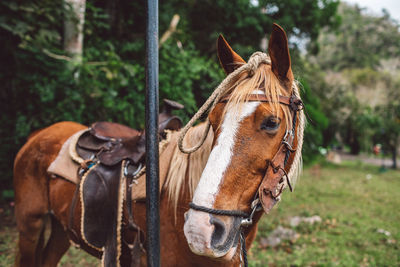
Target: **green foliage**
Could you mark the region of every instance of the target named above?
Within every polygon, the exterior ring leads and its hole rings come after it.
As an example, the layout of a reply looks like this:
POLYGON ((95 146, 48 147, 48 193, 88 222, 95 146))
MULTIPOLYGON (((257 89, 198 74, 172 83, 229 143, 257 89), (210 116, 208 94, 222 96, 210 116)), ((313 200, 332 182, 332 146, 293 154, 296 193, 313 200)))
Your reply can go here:
MULTIPOLYGON (((1 91, 0 98, 2 103, 0 117, 2 124, 0 136, 4 144, 0 150, 0 169, 4 175, 0 178, 0 187, 10 187, 13 158, 30 133, 58 121, 71 120, 86 124, 101 120, 110 120, 141 129, 144 125, 145 56, 145 28, 146 18, 145 5, 139 1, 91 1, 86 4, 82 63, 76 64, 63 49, 64 20, 73 18, 70 7, 63 5, 64 1, 18 1, 5 0, 0 3, 0 40, 2 44, 0 70, 1 91)), ((160 98, 168 98, 184 103, 186 108, 178 113, 186 120, 196 111, 222 79, 224 75, 218 64, 215 51, 215 41, 219 33, 223 33, 243 57, 247 58, 253 51, 258 50, 262 39, 269 31, 273 22, 281 23, 290 36, 316 38, 320 29, 325 26, 336 26, 338 19, 335 15, 338 0, 316 0, 254 1, 246 0, 233 2, 228 0, 218 1, 169 0, 160 2, 160 34, 166 30, 174 14, 179 14, 181 18, 177 30, 160 48, 160 98)))
POLYGON ((369 68, 363 69, 347 69, 341 74, 343 79, 342 83, 331 84, 324 81, 326 78, 324 73, 319 70, 311 69, 316 74, 312 84, 319 99, 323 105, 321 105, 322 112, 328 118, 329 123, 323 131, 323 144, 327 147, 331 145, 345 145, 349 147, 352 154, 357 154, 362 151, 371 151, 373 144, 373 138, 377 130, 376 124, 379 120, 379 116, 370 105, 367 101, 378 101, 375 99, 369 99, 366 91, 372 90, 372 86, 385 86, 391 83, 390 78, 388 81, 386 73, 378 72, 369 68), (318 78, 318 73, 323 75, 318 78), (322 79, 322 81, 317 80, 322 79))
POLYGON ((347 106, 351 108, 348 115, 345 118, 342 125, 343 127, 341 133, 344 138, 344 140, 350 147, 350 152, 353 154, 358 154, 362 151, 371 151, 372 147, 372 137, 376 131, 373 126, 378 118, 377 117, 370 107, 360 104, 357 99, 349 98, 350 104, 347 106))
POLYGON ((400 94, 398 88, 400 86, 400 82, 398 81, 389 95, 387 103, 384 105, 376 107, 377 120, 375 122, 374 126, 376 130, 374 136, 375 142, 383 145, 383 150, 391 154, 393 161, 393 167, 396 168, 396 164, 397 150, 400 145, 400 94))
POLYGON ((352 68, 354 69, 349 69, 345 70, 346 75, 347 74, 349 82, 352 87, 360 86, 369 86, 373 84, 377 84, 378 82, 382 81, 386 82, 385 86, 390 86, 390 81, 391 83, 390 77, 388 74, 368 68, 352 68))
POLYGON ((339 1, 333 0, 325 0, 321 1, 315 0, 264 0, 256 1, 242 0, 238 1, 222 0, 217 1, 209 0, 198 1, 190 0, 172 0, 161 4, 160 8, 161 20, 160 26, 164 23, 168 23, 171 18, 171 11, 178 14, 183 17, 183 21, 182 35, 186 38, 190 38, 202 54, 213 54, 215 50, 216 35, 222 33, 243 58, 248 58, 253 52, 259 48, 261 39, 270 33, 272 23, 279 23, 291 37, 305 37, 313 40, 317 38, 320 31, 325 26, 334 28, 338 26, 339 18, 335 15, 339 1))
POLYGON ((161 96, 179 100, 185 104, 185 109, 186 115, 192 114, 197 110, 197 106, 202 104, 202 99, 206 99, 212 93, 215 88, 224 77, 222 69, 214 60, 201 56, 191 43, 186 44, 185 49, 180 48, 174 43, 171 41, 164 43, 160 51, 160 62, 163 62, 160 66, 160 82, 161 96))
POLYGON ((62 1, 43 0, 39 2, 21 1, 17 2, 13 1, 1 1, 0 5, 2 12, 0 19, 0 29, 2 29, 2 38, 5 42, 2 44, 9 44, 7 38, 18 38, 18 46, 21 48, 29 48, 29 46, 34 46, 38 48, 53 46, 61 49, 61 37, 60 33, 62 28, 62 23, 59 23, 59 18, 63 17, 62 1))
POLYGON ((395 97, 392 92, 398 91, 398 82, 400 75, 399 69, 400 25, 390 17, 388 13, 384 11, 382 15, 371 13, 355 5, 341 3, 338 10, 342 23, 336 32, 326 29, 322 31, 319 40, 320 49, 315 59, 320 68, 317 72, 322 74, 325 86, 312 86, 321 100, 323 110, 330 122, 324 133, 324 145, 338 143, 349 147, 351 153, 357 154, 361 151, 371 151, 372 146, 377 143, 384 144, 386 151, 393 151, 394 157, 399 143, 398 118, 395 111, 398 104, 394 103, 395 97))
POLYGON ((312 164, 320 155, 320 148, 325 148, 330 144, 325 142, 325 133, 329 131, 328 129, 335 117, 328 113, 326 108, 327 104, 325 98, 329 91, 329 89, 324 79, 325 78, 324 74, 316 64, 310 63, 306 57, 295 54, 291 58, 295 58, 294 65, 294 71, 300 84, 301 91, 301 95, 305 105, 305 111, 311 120, 307 120, 304 137, 303 154, 304 164, 312 164))
POLYGON ((327 128, 328 124, 328 119, 324 114, 321 108, 320 103, 318 99, 313 93, 307 81, 303 79, 298 80, 302 86, 301 96, 305 106, 305 112, 308 114, 312 121, 308 121, 305 129, 304 138, 303 155, 303 159, 306 164, 309 164, 318 157, 319 153, 319 149, 323 144, 323 136, 322 134, 323 130, 327 128))
POLYGON ((382 59, 398 56, 400 52, 400 41, 399 26, 387 13, 381 16, 372 15, 368 14, 365 10, 357 6, 350 5, 342 2, 338 12, 341 17, 341 24, 335 33, 328 30, 323 31, 319 39, 320 50, 318 56, 318 61, 324 69, 339 70, 346 68, 372 68, 376 69, 379 66, 382 59))

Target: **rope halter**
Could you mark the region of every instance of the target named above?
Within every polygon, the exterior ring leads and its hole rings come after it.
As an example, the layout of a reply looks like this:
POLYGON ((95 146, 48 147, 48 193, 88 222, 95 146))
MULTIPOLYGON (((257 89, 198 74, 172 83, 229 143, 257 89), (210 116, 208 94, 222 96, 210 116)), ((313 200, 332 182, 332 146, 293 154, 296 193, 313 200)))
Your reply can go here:
POLYGON ((190 154, 198 150, 202 146, 206 139, 211 126, 211 125, 207 117, 206 121, 207 125, 199 143, 190 148, 185 148, 183 144, 184 139, 189 129, 193 126, 195 122, 205 114, 214 108, 215 106, 231 87, 231 85, 243 72, 247 72, 250 77, 254 75, 255 72, 261 64, 271 64, 270 57, 266 53, 260 52, 254 52, 247 63, 241 66, 237 69, 228 75, 214 91, 211 95, 202 106, 189 121, 181 131, 178 141, 178 146, 181 152, 186 154, 190 154))

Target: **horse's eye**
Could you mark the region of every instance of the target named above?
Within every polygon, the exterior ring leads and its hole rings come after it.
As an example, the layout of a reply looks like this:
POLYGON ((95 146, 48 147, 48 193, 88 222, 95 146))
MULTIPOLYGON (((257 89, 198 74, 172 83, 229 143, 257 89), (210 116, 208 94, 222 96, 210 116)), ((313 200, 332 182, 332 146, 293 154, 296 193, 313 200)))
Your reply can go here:
POLYGON ((275 131, 277 130, 280 124, 280 119, 276 117, 272 116, 271 116, 267 118, 262 122, 261 127, 262 130, 265 130, 270 132, 275 131))

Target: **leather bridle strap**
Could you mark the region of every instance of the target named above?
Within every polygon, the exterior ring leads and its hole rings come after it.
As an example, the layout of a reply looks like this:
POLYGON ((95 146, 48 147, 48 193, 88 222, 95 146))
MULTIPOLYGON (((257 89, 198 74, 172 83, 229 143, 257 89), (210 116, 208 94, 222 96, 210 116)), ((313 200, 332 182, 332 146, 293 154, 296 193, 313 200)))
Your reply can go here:
MULTIPOLYGON (((293 95, 289 97, 280 95, 279 94, 277 103, 278 102, 281 104, 288 106, 293 110, 295 111, 299 110, 297 106, 302 105, 302 100, 293 95)), ((268 96, 264 94, 249 94, 245 99, 245 101, 250 102, 259 102, 270 103, 277 102, 273 100, 272 96, 268 96)), ((221 103, 226 103, 230 100, 231 96, 232 95, 227 95, 220 100, 221 103)))
POLYGON ((258 196, 265 212, 268 213, 272 208, 280 199, 280 195, 284 188, 284 182, 286 177, 286 182, 289 187, 290 191, 292 191, 292 187, 290 183, 290 180, 285 169, 291 153, 294 152, 293 145, 295 139, 297 119, 297 111, 305 108, 301 100, 292 95, 289 106, 292 114, 292 128, 289 130, 287 129, 286 133, 277 152, 271 160, 267 161, 267 169, 263 179, 262 180, 258 190, 258 196))

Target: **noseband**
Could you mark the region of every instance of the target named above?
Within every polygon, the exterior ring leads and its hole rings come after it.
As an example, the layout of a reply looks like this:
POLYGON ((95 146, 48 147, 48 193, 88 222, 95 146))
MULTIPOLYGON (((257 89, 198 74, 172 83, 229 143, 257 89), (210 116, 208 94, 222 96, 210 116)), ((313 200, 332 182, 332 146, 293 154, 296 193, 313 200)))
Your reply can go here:
MULTIPOLYGON (((297 119, 297 112, 304 108, 303 101, 293 94, 289 97, 285 96, 278 96, 278 103, 288 106, 292 114, 292 129, 287 129, 277 152, 271 160, 267 160, 267 168, 263 179, 254 197, 250 207, 250 213, 239 210, 224 210, 214 209, 194 204, 193 202, 189 203, 189 207, 195 210, 217 215, 238 217, 242 217, 241 224, 241 229, 249 226, 253 224, 253 217, 256 211, 264 210, 266 213, 280 200, 280 196, 285 186, 284 184, 285 180, 289 187, 290 191, 292 191, 290 180, 285 169, 286 166, 291 153, 297 150, 293 148, 293 144, 295 137, 297 119), (281 186, 278 191, 277 189, 280 184, 281 186)), ((245 101, 254 102, 273 103, 272 98, 262 94, 250 94, 247 100, 245 101)), ((247 266, 247 259, 245 245, 245 239, 243 230, 241 230, 240 239, 242 253, 240 256, 241 262, 243 254, 243 260, 244 266, 247 266)), ((220 103, 225 103, 229 101, 230 96, 226 96, 220 100, 220 103)))

